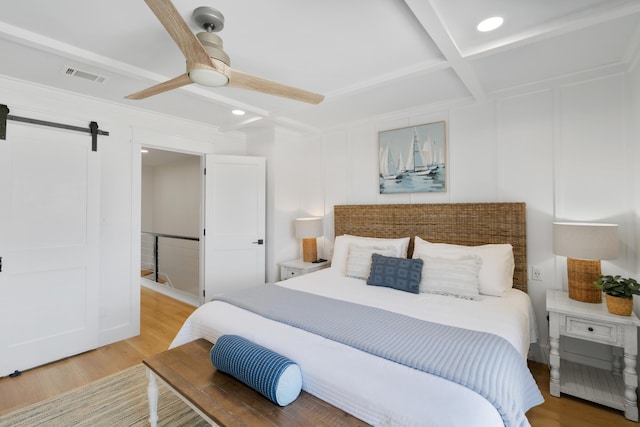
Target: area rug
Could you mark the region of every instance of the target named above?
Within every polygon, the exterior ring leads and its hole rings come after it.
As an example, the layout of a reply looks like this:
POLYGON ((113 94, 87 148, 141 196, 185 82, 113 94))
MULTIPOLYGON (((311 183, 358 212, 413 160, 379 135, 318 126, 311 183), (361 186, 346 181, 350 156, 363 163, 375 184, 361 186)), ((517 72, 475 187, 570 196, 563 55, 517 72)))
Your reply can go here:
MULTIPOLYGON (((149 413, 147 395, 147 385, 146 368, 142 365, 138 365, 63 394, 12 412, 0 417, 0 427, 66 426, 149 426, 149 413)), ((206 422, 164 385, 159 384, 158 413, 158 426, 208 426, 206 422)))

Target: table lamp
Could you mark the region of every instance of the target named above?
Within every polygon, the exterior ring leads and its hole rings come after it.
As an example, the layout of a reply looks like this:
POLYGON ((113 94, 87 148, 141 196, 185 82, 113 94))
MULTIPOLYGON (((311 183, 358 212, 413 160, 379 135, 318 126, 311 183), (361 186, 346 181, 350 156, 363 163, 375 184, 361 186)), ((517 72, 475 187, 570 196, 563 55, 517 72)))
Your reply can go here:
POLYGON ((599 304, 602 300, 602 291, 593 284, 599 277, 601 273, 601 260, 615 259, 618 255, 618 225, 614 224, 553 222, 553 254, 569 257, 567 261, 568 283, 569 297, 575 300, 599 304))
POLYGON ((297 218, 295 221, 295 233, 297 238, 301 238, 303 241, 303 262, 315 262, 318 260, 317 253, 317 243, 316 238, 323 235, 323 222, 321 217, 310 217, 308 218, 297 218))

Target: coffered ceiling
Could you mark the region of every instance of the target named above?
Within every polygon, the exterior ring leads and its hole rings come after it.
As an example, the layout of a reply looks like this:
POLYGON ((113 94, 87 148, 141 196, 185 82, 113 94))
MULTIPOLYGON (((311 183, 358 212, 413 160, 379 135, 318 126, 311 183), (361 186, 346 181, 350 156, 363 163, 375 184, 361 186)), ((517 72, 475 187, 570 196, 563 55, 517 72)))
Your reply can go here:
POLYGON ((291 0, 174 0, 174 5, 195 32, 201 31, 190 17, 198 6, 213 6, 225 15, 225 27, 219 32, 234 69, 326 95, 319 106, 229 87, 212 88, 192 85, 139 101, 123 99, 127 95, 185 72, 185 58, 143 0, 113 0, 101 2, 82 0, 0 0, 0 75, 217 126, 222 132, 237 130, 263 123, 276 123, 304 130, 320 129, 391 112, 411 109, 427 104, 444 104, 489 99, 497 94, 519 90, 529 90, 585 75, 591 77, 628 70, 640 56, 640 0, 291 0), (475 27, 482 19, 497 15, 504 17, 504 25, 491 33, 479 33, 475 27), (70 76, 64 72, 70 68, 107 78, 101 83, 70 76), (247 111, 243 117, 230 114, 235 107, 247 111))

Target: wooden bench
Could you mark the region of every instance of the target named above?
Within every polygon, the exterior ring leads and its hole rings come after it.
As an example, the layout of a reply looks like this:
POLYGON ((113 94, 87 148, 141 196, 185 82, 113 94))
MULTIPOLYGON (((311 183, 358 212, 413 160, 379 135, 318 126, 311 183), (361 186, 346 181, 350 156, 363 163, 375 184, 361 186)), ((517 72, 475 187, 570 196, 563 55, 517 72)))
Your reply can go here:
POLYGON ((142 362, 148 367, 149 379, 148 395, 149 401, 151 426, 155 427, 157 423, 157 407, 158 389, 156 378, 158 378, 201 416, 213 425, 226 426, 333 426, 366 426, 367 424, 345 412, 303 391, 294 402, 284 407, 275 404, 259 393, 227 374, 217 371, 210 361, 209 354, 213 344, 204 339, 199 339, 148 358, 142 362))

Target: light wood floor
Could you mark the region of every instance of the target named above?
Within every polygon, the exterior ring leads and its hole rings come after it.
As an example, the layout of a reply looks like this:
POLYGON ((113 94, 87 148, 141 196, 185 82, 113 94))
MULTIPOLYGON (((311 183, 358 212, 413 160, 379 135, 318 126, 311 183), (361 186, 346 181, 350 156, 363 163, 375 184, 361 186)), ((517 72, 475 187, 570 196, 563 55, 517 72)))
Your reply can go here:
MULTIPOLYGON (((195 308, 160 294, 143 287, 141 293, 141 335, 122 341, 76 356, 25 372, 17 378, 0 378, 0 414, 7 412, 67 391, 108 375, 140 363, 143 358, 166 349, 184 321, 195 308)), ((549 396, 549 371, 547 365, 531 362, 529 366, 545 398, 545 403, 530 410, 527 415, 533 427, 613 427, 640 426, 640 424, 626 420, 621 412, 564 395, 560 398, 549 396)))

